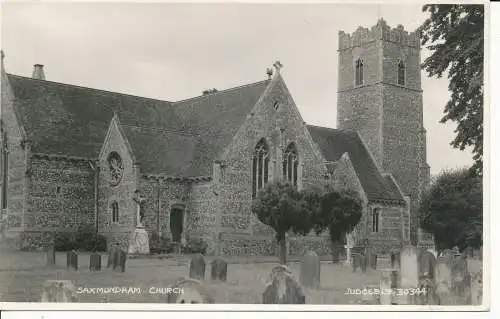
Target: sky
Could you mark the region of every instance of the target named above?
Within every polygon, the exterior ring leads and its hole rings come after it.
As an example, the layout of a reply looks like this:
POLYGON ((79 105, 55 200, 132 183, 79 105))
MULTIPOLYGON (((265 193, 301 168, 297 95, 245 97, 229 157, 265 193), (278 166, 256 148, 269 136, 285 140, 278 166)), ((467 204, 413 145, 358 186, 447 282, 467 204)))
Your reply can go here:
MULTIPOLYGON (((175 101, 200 95, 204 89, 215 88, 220 90, 267 79, 266 70, 278 59, 283 65, 281 73, 305 121, 310 124, 336 128, 338 43, 338 31, 353 32, 358 26, 371 27, 382 16, 392 28, 402 23, 406 30, 413 31, 425 20, 427 14, 421 11, 422 4, 388 5, 343 3, 299 4, 234 4, 116 3, 27 3, 23 4, 3 3, 1 10, 1 46, 5 53, 5 67, 8 73, 31 76, 34 63, 43 64, 47 80, 171 101, 175 101)), ((440 124, 444 107, 450 96, 446 77, 441 79, 429 78, 422 71, 422 83, 424 107, 424 125, 427 130, 427 158, 432 174, 438 174, 441 170, 472 165, 471 151, 458 151, 449 145, 455 135, 455 123, 440 124)), ((422 61, 430 53, 424 48, 421 53, 422 61)))

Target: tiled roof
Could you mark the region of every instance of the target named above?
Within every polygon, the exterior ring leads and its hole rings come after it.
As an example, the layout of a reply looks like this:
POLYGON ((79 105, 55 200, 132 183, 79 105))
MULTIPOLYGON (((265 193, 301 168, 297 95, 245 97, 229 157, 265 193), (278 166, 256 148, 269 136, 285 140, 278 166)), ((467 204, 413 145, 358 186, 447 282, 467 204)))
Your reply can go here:
POLYGON ((348 153, 355 170, 367 196, 371 200, 403 200, 395 185, 391 182, 389 185, 387 180, 382 176, 377 167, 359 136, 356 132, 308 125, 309 131, 313 139, 319 146, 324 156, 327 161, 337 162, 344 153, 348 153))
POLYGON ((212 162, 230 141, 268 85, 269 80, 254 83, 174 103, 152 99, 24 77, 9 74, 8 79, 15 97, 14 106, 27 133, 34 153, 54 154, 92 158, 97 157, 114 113, 118 115, 120 121, 143 171, 148 173, 196 176, 212 175, 212 162))

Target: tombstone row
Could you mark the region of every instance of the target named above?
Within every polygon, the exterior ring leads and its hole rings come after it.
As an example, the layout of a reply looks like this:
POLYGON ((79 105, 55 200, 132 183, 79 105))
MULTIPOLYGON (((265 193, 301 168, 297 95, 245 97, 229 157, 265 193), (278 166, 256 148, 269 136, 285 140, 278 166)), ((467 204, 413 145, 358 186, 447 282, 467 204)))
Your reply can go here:
MULTIPOLYGON (((108 257, 108 261, 107 268, 112 267, 113 270, 119 272, 125 272, 125 267, 127 259, 127 253, 117 247, 113 247, 109 250, 108 257)), ((73 250, 66 253, 66 263, 67 269, 77 271, 79 267, 78 260, 78 253, 73 250)), ((89 267, 90 271, 101 271, 102 265, 102 256, 98 253, 94 252, 90 254, 89 267)), ((53 245, 47 249, 47 266, 53 266, 56 264, 55 257, 55 250, 53 245)))

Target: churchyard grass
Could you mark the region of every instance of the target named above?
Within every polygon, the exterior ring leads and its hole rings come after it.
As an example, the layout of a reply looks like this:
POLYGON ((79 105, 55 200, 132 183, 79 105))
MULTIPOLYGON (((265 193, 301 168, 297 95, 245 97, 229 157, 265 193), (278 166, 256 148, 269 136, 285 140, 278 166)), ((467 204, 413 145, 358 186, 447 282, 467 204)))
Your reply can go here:
MULTIPOLYGON (((178 278, 189 275, 189 263, 191 256, 160 259, 137 258, 127 260, 125 273, 115 272, 104 267, 101 272, 91 272, 89 268, 90 254, 80 252, 78 260, 78 271, 66 270, 66 254, 56 253, 56 266, 46 266, 46 253, 25 252, 3 253, 0 263, 0 297, 2 302, 39 302, 44 282, 52 279, 71 280, 76 288, 141 287, 141 294, 78 294, 78 301, 87 303, 112 302, 130 302, 159 303, 166 302, 166 295, 149 293, 150 287, 167 288, 178 278)), ((265 289, 272 268, 277 265, 277 257, 258 258, 258 262, 252 262, 252 258, 224 258, 229 262, 226 282, 211 282, 210 277, 212 256, 207 258, 204 284, 218 303, 230 303, 251 304, 262 303, 262 294, 265 289)), ((353 273, 351 266, 343 266, 326 261, 321 263, 321 280, 319 289, 304 288, 307 304, 352 304, 362 300, 361 296, 345 294, 348 289, 364 288, 368 285, 378 285, 382 272, 368 268, 366 273, 359 272, 353 273)), ((300 269, 300 262, 289 262, 289 268, 295 277, 299 279, 300 269)), ((102 254, 102 265, 107 264, 107 254, 102 254)))

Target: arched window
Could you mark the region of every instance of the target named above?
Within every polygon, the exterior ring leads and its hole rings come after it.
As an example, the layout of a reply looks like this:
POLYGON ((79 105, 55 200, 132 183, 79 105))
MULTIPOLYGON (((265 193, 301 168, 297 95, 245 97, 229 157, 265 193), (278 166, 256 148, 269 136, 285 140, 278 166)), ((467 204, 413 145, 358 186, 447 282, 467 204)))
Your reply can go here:
POLYGON ((112 222, 117 223, 119 222, 119 211, 118 204, 115 200, 114 202, 112 202, 111 206, 112 218, 112 222))
POLYGON ((8 148, 7 133, 2 130, 0 150, 1 172, 1 209, 7 209, 7 197, 8 191, 7 193, 8 185, 8 164, 9 158, 8 154, 9 154, 8 148))
POLYGON ((291 143, 287 148, 284 154, 283 161, 283 178, 293 185, 297 187, 297 182, 298 160, 298 154, 296 149, 295 144, 291 143))
POLYGON ((400 85, 404 86, 405 84, 406 68, 404 62, 401 60, 399 60, 397 69, 398 71, 398 73, 397 84, 400 85))
POLYGON ((372 212, 372 232, 379 232, 380 211, 380 209, 378 208, 374 208, 372 212))
POLYGON ((355 84, 356 86, 363 85, 363 66, 364 68, 363 60, 360 58, 356 60, 355 65, 355 84))
POLYGON ((267 145, 264 139, 261 139, 257 144, 254 151, 253 157, 252 174, 253 178, 252 185, 252 198, 256 197, 258 191, 268 182, 269 172, 269 153, 267 145))

